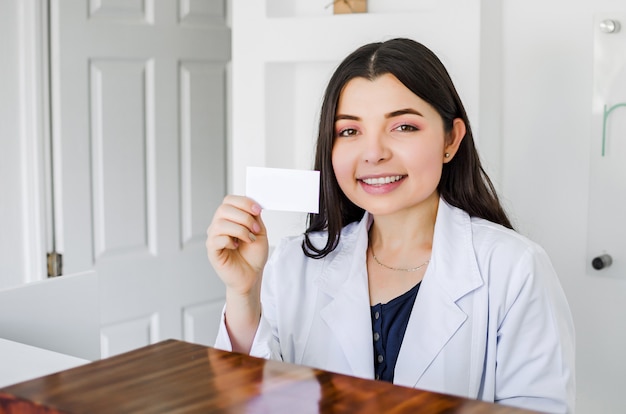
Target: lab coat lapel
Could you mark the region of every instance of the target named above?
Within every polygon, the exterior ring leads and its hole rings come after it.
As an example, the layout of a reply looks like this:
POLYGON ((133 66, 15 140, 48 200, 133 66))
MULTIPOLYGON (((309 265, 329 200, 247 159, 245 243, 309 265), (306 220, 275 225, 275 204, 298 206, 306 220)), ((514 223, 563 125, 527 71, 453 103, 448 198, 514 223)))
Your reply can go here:
POLYGON ((323 319, 340 345, 349 364, 353 375, 365 378, 373 378, 373 357, 370 309, 367 273, 365 256, 367 248, 368 239, 367 235, 370 219, 367 213, 364 218, 358 225, 356 231, 348 235, 343 235, 339 247, 341 249, 329 263, 318 280, 318 288, 331 298, 328 304, 321 309, 320 314, 323 319))
POLYGON ((413 308, 395 368, 394 383, 414 387, 451 338, 467 319, 467 315, 455 302, 483 284, 473 250, 470 218, 465 212, 447 205, 442 198, 439 205, 435 229, 431 261, 423 280, 413 308))

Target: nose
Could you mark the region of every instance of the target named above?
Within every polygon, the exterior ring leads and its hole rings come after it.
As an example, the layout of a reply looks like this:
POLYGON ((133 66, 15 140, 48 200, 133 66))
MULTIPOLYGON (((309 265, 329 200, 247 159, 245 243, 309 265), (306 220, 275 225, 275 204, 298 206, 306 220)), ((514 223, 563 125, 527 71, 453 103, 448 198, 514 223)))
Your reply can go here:
POLYGON ((390 158, 391 152, 388 144, 386 135, 383 132, 378 134, 372 134, 367 136, 362 140, 363 144, 363 158, 364 162, 372 164, 377 164, 390 158))

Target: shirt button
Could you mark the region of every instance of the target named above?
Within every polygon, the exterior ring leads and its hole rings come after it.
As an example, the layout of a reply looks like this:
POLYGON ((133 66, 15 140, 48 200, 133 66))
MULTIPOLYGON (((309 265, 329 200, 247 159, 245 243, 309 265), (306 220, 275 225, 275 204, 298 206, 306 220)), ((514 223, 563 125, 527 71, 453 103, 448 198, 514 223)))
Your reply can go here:
POLYGON ((380 337, 379 333, 377 332, 375 332, 373 336, 375 341, 378 341, 380 337))
POLYGON ((380 315, 380 314, 377 310, 375 313, 375 319, 379 319, 380 315))
POLYGON ((380 364, 381 363, 384 361, 384 357, 382 355, 378 355, 377 360, 380 364))

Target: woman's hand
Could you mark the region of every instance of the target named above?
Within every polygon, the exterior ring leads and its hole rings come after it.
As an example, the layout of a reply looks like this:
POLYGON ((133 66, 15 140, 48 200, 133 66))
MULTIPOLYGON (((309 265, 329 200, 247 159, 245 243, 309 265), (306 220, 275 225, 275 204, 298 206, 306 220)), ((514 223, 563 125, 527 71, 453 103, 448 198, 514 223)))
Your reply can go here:
POLYGON ((228 195, 224 198, 223 203, 219 206, 207 231, 206 247, 209 260, 217 274, 226 286, 226 325, 234 351, 249 353, 261 315, 260 289, 263 270, 268 257, 269 246, 265 227, 260 215, 261 207, 248 197, 228 195))
POLYGON ((241 295, 247 295, 258 282, 268 257, 268 243, 266 230, 260 215, 261 207, 251 199, 243 196, 227 195, 215 213, 212 222, 207 231, 207 237, 206 246, 209 259, 213 267, 228 289, 241 295))

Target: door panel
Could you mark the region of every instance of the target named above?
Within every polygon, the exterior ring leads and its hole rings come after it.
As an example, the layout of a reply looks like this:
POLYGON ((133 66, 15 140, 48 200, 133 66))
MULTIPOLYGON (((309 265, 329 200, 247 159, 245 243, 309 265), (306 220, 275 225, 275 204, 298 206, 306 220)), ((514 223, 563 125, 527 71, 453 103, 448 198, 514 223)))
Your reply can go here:
POLYGON ((149 192, 154 190, 155 177, 147 173, 147 162, 154 163, 154 154, 147 153, 147 148, 154 147, 154 135, 147 136, 145 127, 151 117, 147 116, 146 109, 149 96, 154 96, 154 77, 151 62, 120 60, 116 61, 92 61, 90 65, 90 84, 91 104, 90 109, 92 152, 92 178, 94 241, 94 256, 96 261, 100 258, 126 252, 142 253, 155 251, 155 246, 150 246, 151 235, 157 230, 149 226, 151 216, 155 209, 154 203, 146 202, 155 198, 149 192))
POLYGON ((216 191, 221 194, 225 193, 225 180, 221 181, 222 186, 217 182, 207 186, 207 178, 222 177, 226 175, 225 155, 225 125, 223 121, 226 117, 224 104, 214 97, 224 96, 226 89, 226 68, 223 63, 182 61, 180 67, 181 139, 181 189, 182 225, 181 244, 204 242, 207 224, 221 201, 213 195, 216 191))
POLYGON ((56 244, 64 259, 64 273, 95 269, 100 276, 103 355, 109 356, 167 338, 200 338, 204 343, 214 336, 224 295, 223 286, 210 267, 204 248, 205 231, 213 212, 224 196, 226 185, 226 68, 230 58, 230 29, 226 26, 224 1, 125 1, 51 0, 51 40, 54 189, 56 244))
POLYGON ((220 314, 223 307, 222 301, 213 301, 186 307, 183 311, 184 324, 183 329, 183 338, 185 341, 197 343, 210 346, 214 344, 215 337, 212 332, 217 332, 219 325, 219 319, 215 319, 215 313, 220 314))
POLYGON ((126 321, 119 321, 109 325, 105 325, 101 327, 101 352, 102 358, 104 358, 124 352, 130 349, 142 347, 159 340, 159 319, 158 314, 154 314, 141 317, 126 321))

